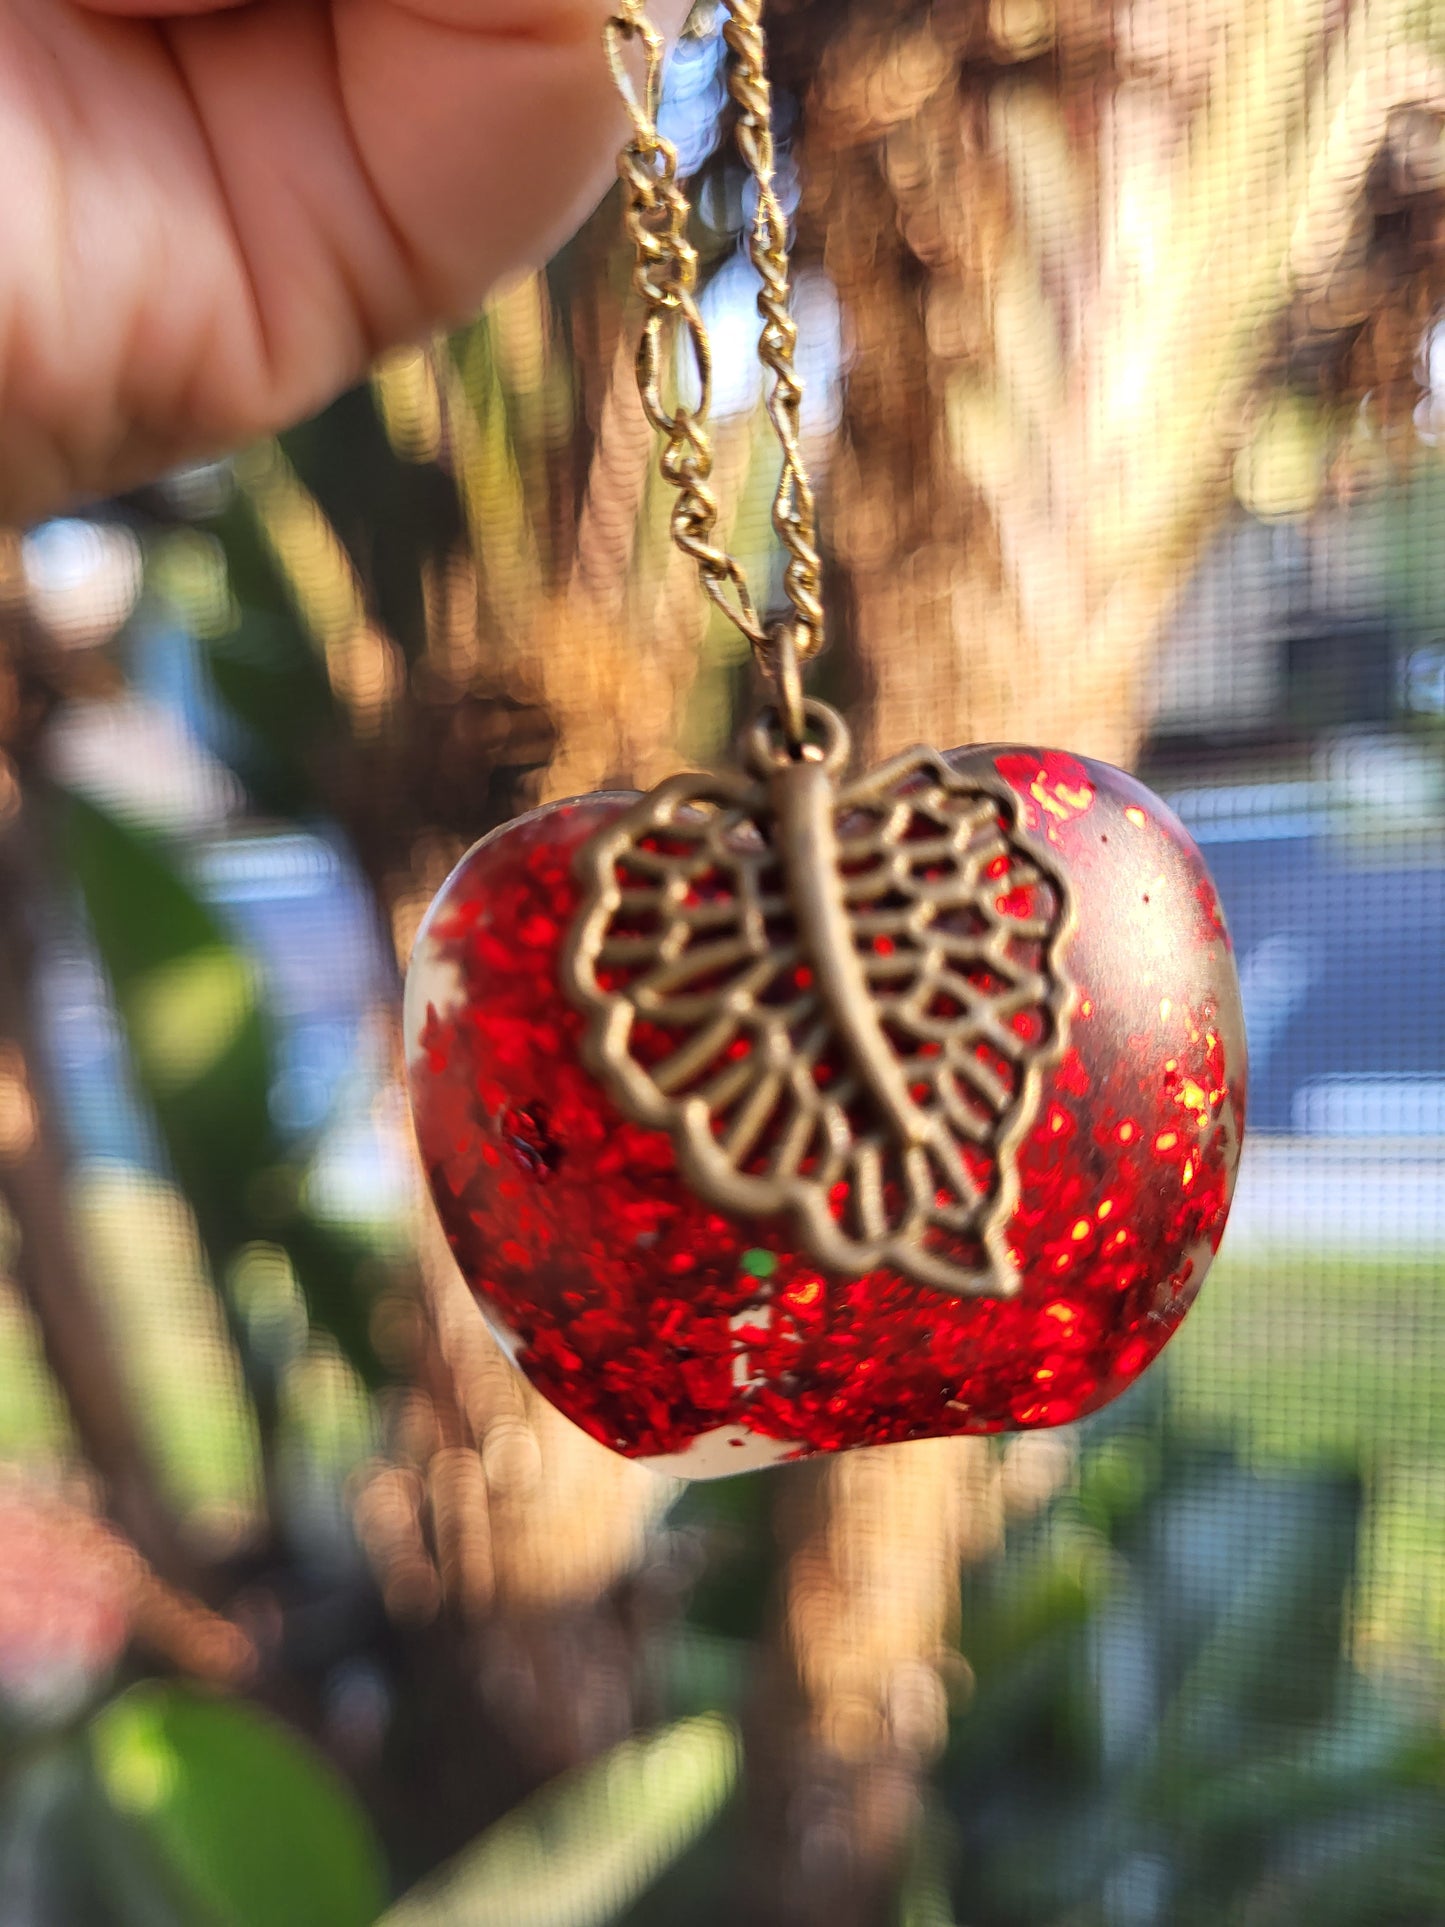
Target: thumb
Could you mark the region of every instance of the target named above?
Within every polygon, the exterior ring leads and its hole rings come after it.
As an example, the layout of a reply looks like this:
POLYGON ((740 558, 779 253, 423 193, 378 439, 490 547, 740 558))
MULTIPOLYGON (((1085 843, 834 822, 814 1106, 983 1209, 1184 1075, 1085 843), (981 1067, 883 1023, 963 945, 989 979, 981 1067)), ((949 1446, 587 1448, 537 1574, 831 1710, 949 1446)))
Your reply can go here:
MULTIPOLYGON (((331 43, 335 65, 333 108, 340 107, 357 162, 416 280, 421 307, 449 318, 472 312, 500 276, 543 260, 579 225, 607 187, 625 124, 604 54, 601 35, 614 0, 325 0, 301 8, 296 0, 78 0, 85 12, 166 23, 235 197, 250 198, 233 162, 264 148, 264 177, 320 180, 316 118, 304 95, 318 39, 331 43)), ((653 0, 650 17, 669 35, 681 29, 689 0, 653 0)))
MULTIPOLYGON (((452 314, 470 312, 500 275, 544 260, 586 217, 610 183, 625 124, 601 43, 608 0, 334 0, 339 86, 359 154, 380 204, 426 274, 433 303, 452 314)), ((676 32, 687 13, 687 0, 659 0, 652 17, 664 31, 676 32)))
POLYGON ((80 4, 88 11, 130 17, 158 18, 218 11, 251 4, 253 0, 80 0, 80 4))

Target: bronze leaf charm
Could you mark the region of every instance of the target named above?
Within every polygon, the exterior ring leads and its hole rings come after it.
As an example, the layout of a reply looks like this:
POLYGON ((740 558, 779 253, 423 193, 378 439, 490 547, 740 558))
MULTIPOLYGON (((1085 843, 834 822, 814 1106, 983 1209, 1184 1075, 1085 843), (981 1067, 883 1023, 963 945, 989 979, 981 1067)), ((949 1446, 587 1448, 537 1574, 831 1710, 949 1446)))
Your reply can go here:
POLYGON ((1019 826, 1017 798, 1002 778, 956 771, 933 749, 913 748, 858 779, 842 780, 850 748, 843 721, 821 704, 807 705, 818 746, 794 760, 756 723, 744 743, 747 773, 673 776, 625 811, 582 851, 584 895, 563 966, 568 992, 588 1015, 585 1058, 614 1101, 633 1119, 671 1134, 685 1180, 702 1199, 735 1216, 789 1216, 820 1266, 855 1277, 882 1266, 955 1295, 1007 1296, 1018 1284, 1003 1233, 1017 1198, 1014 1150, 1035 1116, 1042 1068, 1063 1048, 1070 992, 1060 959, 1070 920, 1069 886, 1046 846, 1019 826))

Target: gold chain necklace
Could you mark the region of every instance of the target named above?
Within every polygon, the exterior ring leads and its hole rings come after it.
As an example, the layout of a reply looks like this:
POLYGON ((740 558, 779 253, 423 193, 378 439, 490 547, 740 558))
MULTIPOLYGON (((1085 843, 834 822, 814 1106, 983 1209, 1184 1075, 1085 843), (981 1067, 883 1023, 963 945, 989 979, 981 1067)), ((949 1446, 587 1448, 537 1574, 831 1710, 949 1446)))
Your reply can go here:
POLYGON ((697 565, 704 590, 750 644, 759 666, 775 686, 782 723, 795 755, 805 736, 800 669, 823 648, 824 632, 814 494, 800 445, 801 386, 795 367, 797 328, 792 315, 787 219, 775 187, 775 145, 760 0, 737 0, 726 21, 728 89, 737 111, 736 144, 757 194, 748 252, 759 278, 760 360, 769 378, 767 410, 783 459, 772 524, 788 555, 783 585, 793 614, 769 629, 760 618, 742 566, 714 540, 719 507, 710 485, 713 457, 709 423, 712 383, 712 347, 697 299, 697 255, 687 236, 691 207, 679 179, 677 150, 657 129, 666 44, 640 3, 621 7, 604 29, 607 55, 632 121, 632 135, 620 158, 626 226, 637 257, 633 283, 646 315, 637 355, 638 388, 648 420, 663 439, 660 473, 678 493, 671 524, 674 541, 697 565), (685 342, 693 367, 700 400, 669 410, 662 391, 664 375, 685 342), (643 76, 635 86, 625 61, 633 47, 642 49, 643 76))

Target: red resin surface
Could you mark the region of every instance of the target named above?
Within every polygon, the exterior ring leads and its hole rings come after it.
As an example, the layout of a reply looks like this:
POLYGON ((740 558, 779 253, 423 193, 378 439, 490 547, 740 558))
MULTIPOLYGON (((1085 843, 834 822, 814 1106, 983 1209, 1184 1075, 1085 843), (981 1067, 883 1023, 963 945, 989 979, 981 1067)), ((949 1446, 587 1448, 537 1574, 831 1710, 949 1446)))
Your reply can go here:
POLYGON ((441 892, 420 940, 409 995, 412 1102, 424 1163, 456 1260, 493 1321, 516 1339, 516 1361, 542 1393, 593 1437, 630 1456, 665 1457, 726 1426, 812 1453, 939 1434, 995 1432, 1067 1423, 1113 1399, 1151 1362, 1186 1313, 1221 1238, 1243 1121, 1244 1036, 1231 951, 1210 879, 1194 846, 1155 796, 1115 769, 1050 752, 1013 749, 955 753, 955 766, 989 758, 1021 797, 1023 824, 1048 838, 1072 876, 1078 909, 1064 964, 1075 987, 1066 1052, 1050 1071, 1020 1158, 1021 1200, 1008 1230, 1023 1286, 1011 1300, 955 1299, 882 1270, 855 1280, 826 1274, 790 1250, 788 1225, 732 1222, 695 1200, 681 1184, 667 1137, 624 1121, 577 1058, 582 1022, 558 986, 558 951, 578 898, 571 862, 582 842, 629 799, 606 796, 534 812, 475 847, 441 892))

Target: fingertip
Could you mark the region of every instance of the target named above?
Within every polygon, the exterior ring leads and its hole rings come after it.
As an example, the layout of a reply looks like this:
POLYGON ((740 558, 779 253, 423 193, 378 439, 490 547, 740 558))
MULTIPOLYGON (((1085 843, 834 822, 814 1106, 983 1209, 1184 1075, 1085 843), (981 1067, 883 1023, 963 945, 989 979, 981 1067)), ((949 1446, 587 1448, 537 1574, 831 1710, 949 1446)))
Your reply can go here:
POLYGON ((75 0, 84 11, 133 18, 166 18, 209 13, 253 5, 255 0, 75 0))
POLYGON ((454 316, 472 311, 498 277, 539 263, 578 226, 606 191, 627 123, 606 65, 602 36, 607 0, 557 0, 527 9, 515 0, 344 0, 337 13, 342 93, 370 179, 397 232, 407 237, 429 283, 428 299, 454 316))

